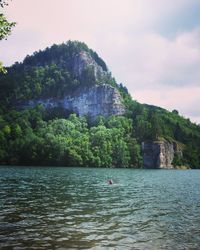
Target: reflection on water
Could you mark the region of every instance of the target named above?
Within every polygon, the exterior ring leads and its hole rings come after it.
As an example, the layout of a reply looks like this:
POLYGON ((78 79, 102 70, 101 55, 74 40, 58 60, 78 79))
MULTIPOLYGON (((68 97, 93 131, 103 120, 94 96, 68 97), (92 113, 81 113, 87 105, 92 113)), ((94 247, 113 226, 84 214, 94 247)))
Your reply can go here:
POLYGON ((0 249, 114 249, 199 249, 200 243, 200 171, 196 170, 179 171, 173 170, 166 171, 158 170, 105 169, 63 168, 30 168, 0 167, 0 249), (108 185, 107 180, 111 178, 114 182, 114 185, 108 185))

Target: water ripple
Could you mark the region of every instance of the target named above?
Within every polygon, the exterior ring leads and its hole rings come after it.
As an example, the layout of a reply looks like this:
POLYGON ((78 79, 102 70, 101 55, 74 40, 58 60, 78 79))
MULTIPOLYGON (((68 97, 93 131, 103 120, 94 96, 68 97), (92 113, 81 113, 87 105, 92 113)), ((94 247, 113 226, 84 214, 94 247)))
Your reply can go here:
POLYGON ((7 249, 121 249, 197 249, 200 245, 200 203, 199 199, 200 193, 200 171, 157 171, 117 169, 51 168, 13 168, 0 167, 0 249, 7 249), (112 178, 114 185, 108 185, 106 180, 112 178))

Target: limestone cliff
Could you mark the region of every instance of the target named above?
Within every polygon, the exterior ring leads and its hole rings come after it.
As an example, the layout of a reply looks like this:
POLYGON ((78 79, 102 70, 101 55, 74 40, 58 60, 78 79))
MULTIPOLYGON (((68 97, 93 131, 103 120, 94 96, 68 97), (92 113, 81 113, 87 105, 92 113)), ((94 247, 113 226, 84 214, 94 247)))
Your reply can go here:
MULTIPOLYGON (((51 91, 47 89, 44 95, 39 95, 25 101, 21 101, 17 103, 18 109, 30 107, 34 107, 39 104, 42 104, 48 110, 59 107, 68 112, 65 113, 75 113, 80 116, 87 115, 94 118, 99 115, 106 117, 113 115, 123 115, 125 111, 121 96, 117 88, 116 81, 113 85, 113 80, 110 72, 108 72, 107 67, 103 61, 99 57, 90 51, 81 49, 81 50, 70 53, 70 57, 64 62, 62 67, 60 65, 60 61, 64 61, 64 59, 53 58, 53 63, 57 65, 57 71, 52 73, 51 75, 57 74, 62 76, 59 72, 60 66, 62 69, 60 72, 66 71, 66 75, 72 78, 65 78, 65 73, 61 79, 62 80, 53 79, 52 82, 59 85, 57 89, 55 88, 51 91), (59 87, 60 96, 56 93, 59 87), (64 82, 61 84, 58 82, 60 81, 64 82), (47 91, 49 95, 45 95, 47 91)), ((43 86, 51 85, 51 80, 49 85, 44 81, 43 86)), ((37 79, 33 79, 37 84, 37 79)), ((49 76, 48 74, 47 83, 49 76)))
POLYGON ((182 156, 182 152, 180 148, 177 143, 173 142, 169 142, 164 140, 160 141, 144 142, 142 144, 143 164, 144 168, 165 168, 169 169, 170 168, 175 168, 172 164, 175 154, 182 156))
POLYGON ((91 87, 80 88, 75 91, 70 95, 66 95, 61 99, 52 98, 42 99, 29 100, 28 102, 24 103, 23 108, 32 107, 37 106, 35 105, 41 104, 47 109, 58 107, 62 108, 70 112, 74 112, 80 116, 87 115, 91 117, 95 117, 99 115, 106 117, 113 115, 120 115, 124 114, 125 110, 124 106, 122 103, 122 99, 118 90, 110 85, 105 84, 101 85, 95 85, 91 87))

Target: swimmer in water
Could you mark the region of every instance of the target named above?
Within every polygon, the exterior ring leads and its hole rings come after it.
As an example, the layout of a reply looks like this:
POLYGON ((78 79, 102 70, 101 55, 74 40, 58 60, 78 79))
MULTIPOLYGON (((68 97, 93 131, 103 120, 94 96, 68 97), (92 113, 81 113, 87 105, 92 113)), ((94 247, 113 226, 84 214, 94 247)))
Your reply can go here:
POLYGON ((108 182, 109 185, 112 185, 113 183, 112 179, 109 179, 108 182))

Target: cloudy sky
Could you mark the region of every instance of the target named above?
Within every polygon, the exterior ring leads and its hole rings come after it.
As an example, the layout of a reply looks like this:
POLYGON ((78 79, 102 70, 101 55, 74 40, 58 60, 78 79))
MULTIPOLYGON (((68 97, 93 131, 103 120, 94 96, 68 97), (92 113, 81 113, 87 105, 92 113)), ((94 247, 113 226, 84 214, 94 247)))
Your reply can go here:
POLYGON ((8 7, 4 7, 4 12, 10 21, 16 21, 17 25, 13 30, 12 34, 7 40, 0 43, 0 59, 7 66, 17 61, 21 61, 28 54, 56 43, 61 43, 70 39, 84 41, 104 59, 118 83, 122 82, 129 90, 134 99, 142 103, 152 104, 163 107, 169 110, 177 109, 183 116, 188 117, 194 122, 200 123, 200 70, 200 0, 76 0, 12 0, 8 7))

